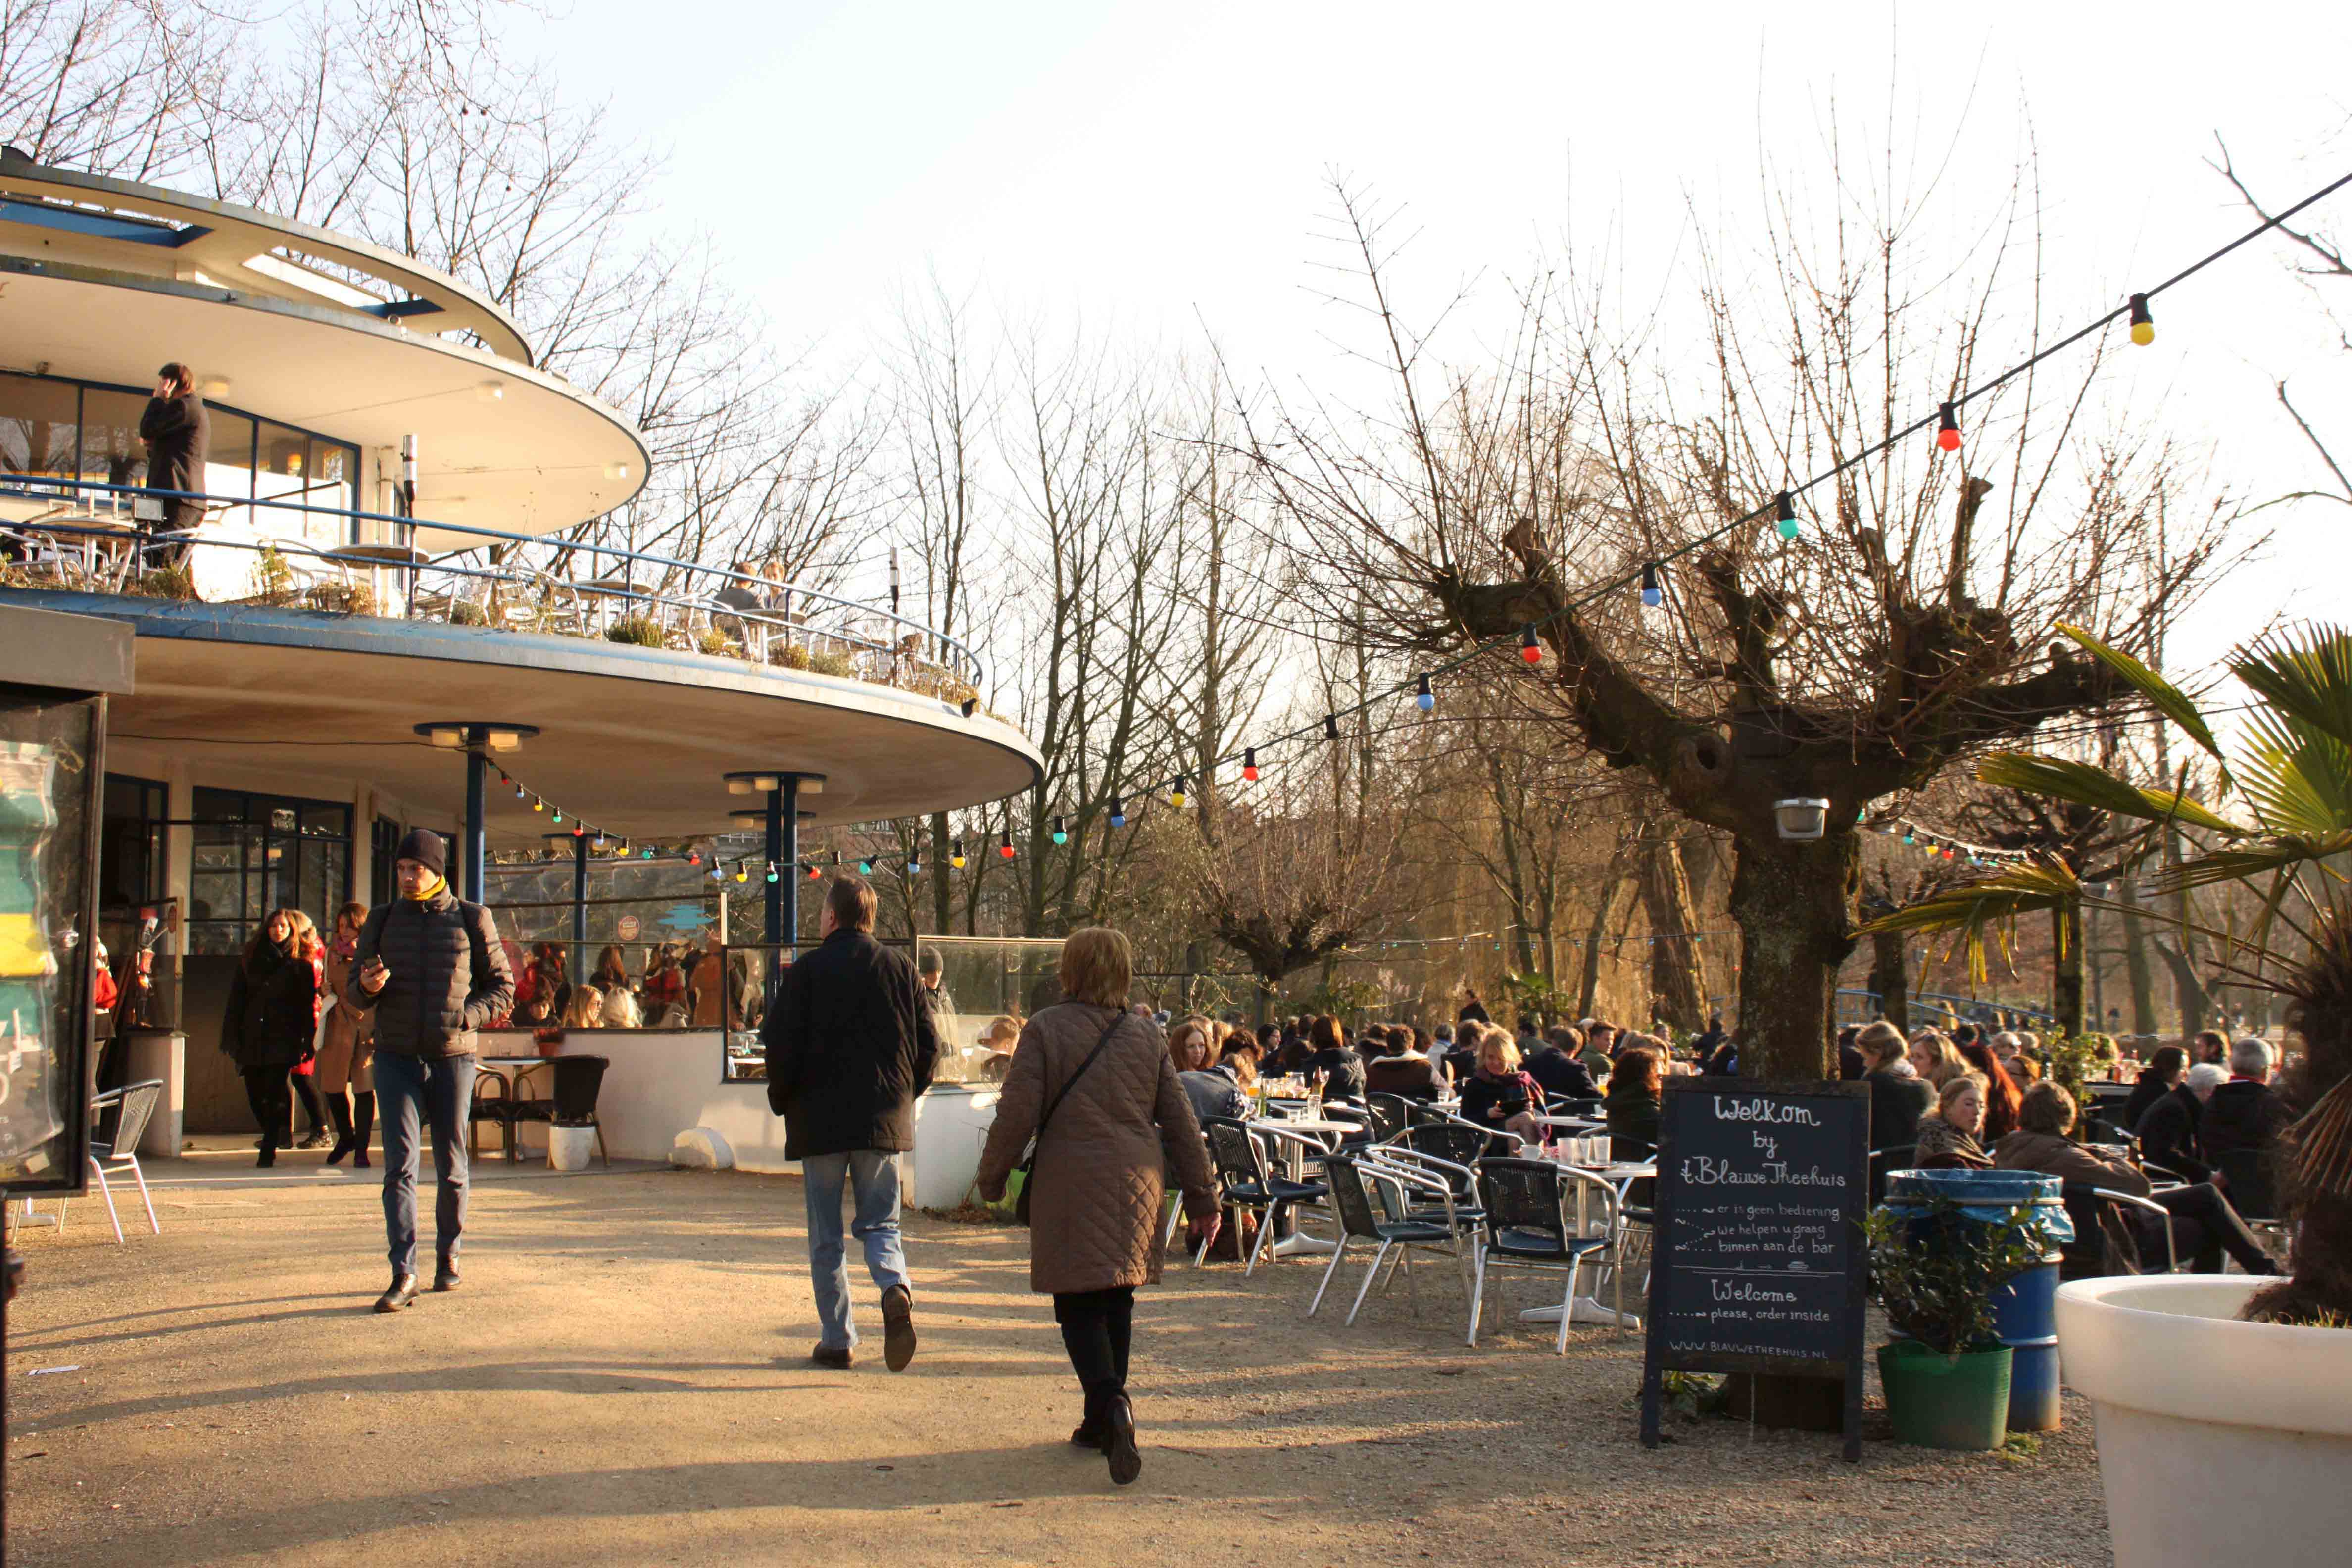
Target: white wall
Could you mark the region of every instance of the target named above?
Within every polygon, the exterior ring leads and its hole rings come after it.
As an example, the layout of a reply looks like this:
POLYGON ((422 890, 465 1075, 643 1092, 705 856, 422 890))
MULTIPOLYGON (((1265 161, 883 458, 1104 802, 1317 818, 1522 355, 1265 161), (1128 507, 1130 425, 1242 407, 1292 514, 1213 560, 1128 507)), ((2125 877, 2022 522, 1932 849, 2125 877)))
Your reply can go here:
MULTIPOLYGON (((565 1054, 605 1056, 609 1064, 599 1092, 598 1112, 608 1154, 616 1159, 667 1161, 677 1133, 698 1126, 709 1127, 727 1140, 739 1169, 772 1173, 793 1172, 797 1163, 784 1159, 785 1127, 768 1107, 765 1081, 721 1082, 723 1036, 715 1030, 577 1031, 565 1042, 565 1054)), ((908 1202, 918 1206, 950 1207, 961 1201, 977 1169, 979 1155, 998 1100, 996 1087, 940 1086, 917 1104, 917 1148, 905 1179, 908 1202)), ((520 1031, 485 1031, 480 1037, 481 1058, 537 1056, 529 1033, 520 1031)), ((525 1151, 544 1151, 544 1130, 526 1126, 521 1142, 525 1151)), ((525 1092, 532 1097, 552 1092, 542 1072, 525 1092)), ((512 1078, 512 1068, 493 1068, 512 1078)))

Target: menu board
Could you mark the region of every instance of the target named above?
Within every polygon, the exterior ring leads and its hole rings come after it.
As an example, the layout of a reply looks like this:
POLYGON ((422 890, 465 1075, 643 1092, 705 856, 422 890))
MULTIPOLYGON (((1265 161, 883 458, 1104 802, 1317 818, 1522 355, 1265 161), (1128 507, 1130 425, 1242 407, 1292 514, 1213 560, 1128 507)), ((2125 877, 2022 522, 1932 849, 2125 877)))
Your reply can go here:
POLYGON ((1668 1079, 1662 1102, 1643 1395, 1643 1441, 1657 1445, 1661 1373, 1669 1369, 1842 1378, 1845 1381, 1847 1458, 1858 1458, 1865 1256, 1859 1241, 1868 1187, 1868 1088, 1860 1082, 1775 1084, 1730 1078, 1668 1079))

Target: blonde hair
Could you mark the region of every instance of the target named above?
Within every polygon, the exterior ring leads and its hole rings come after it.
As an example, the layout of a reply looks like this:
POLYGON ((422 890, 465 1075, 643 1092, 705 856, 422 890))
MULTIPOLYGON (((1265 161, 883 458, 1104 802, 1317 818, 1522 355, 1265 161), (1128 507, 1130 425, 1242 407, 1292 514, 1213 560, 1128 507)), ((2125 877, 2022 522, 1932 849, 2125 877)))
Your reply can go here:
POLYGON ((1907 1052, 1908 1045, 1899 1029, 1884 1018, 1864 1026, 1855 1037, 1854 1046, 1874 1067, 1899 1058, 1907 1052))
POLYGON ((583 983, 574 986, 560 1024, 564 1028, 593 1028, 602 1026, 604 1022, 604 999, 602 992, 594 984, 583 983))
POLYGON ((1491 1049, 1502 1062, 1504 1071, 1517 1071, 1520 1065, 1521 1055, 1511 1035, 1501 1027, 1490 1025, 1481 1025, 1479 1028, 1475 1047, 1479 1063, 1483 1066, 1487 1053, 1491 1049))
POLYGON ((619 1028, 638 1028, 644 1026, 642 1011, 634 994, 624 986, 614 985, 603 993, 602 1022, 604 1027, 619 1028))
POLYGON ((1924 1077, 1939 1090, 1955 1079, 1972 1070, 1963 1056, 1942 1031, 1930 1028, 1914 1037, 1914 1045, 1923 1046, 1932 1053, 1934 1058, 1924 1077))
POLYGON ((1980 1105, 1990 1107, 1990 1085, 1988 1078, 1983 1073, 1970 1069, 1947 1079, 1938 1089, 1937 1110, 1939 1115, 1950 1107, 1962 1092, 1972 1089, 1979 1094, 1980 1105))
POLYGON ((1066 999, 1102 1006, 1125 1007, 1132 977, 1132 952, 1125 935, 1111 928, 1097 926, 1079 929, 1066 940, 1059 964, 1060 982, 1066 999))

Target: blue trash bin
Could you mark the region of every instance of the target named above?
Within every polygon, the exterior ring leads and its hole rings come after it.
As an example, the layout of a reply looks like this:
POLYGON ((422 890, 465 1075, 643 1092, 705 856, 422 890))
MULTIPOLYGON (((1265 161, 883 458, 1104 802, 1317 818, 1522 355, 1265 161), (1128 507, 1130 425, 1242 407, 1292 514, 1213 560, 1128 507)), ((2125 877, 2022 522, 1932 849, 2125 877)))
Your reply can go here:
POLYGON ((1888 1173, 1885 1207, 1897 1212, 1926 1211, 1930 1197, 1938 1196, 1961 1204, 1965 1217, 1998 1225, 2021 1202, 2033 1205, 2032 1222, 2046 1248, 2042 1261, 2019 1273, 1993 1294, 1995 1337, 2014 1352, 2008 1428, 2013 1432, 2053 1431, 2061 1426, 2060 1373, 2053 1310, 2063 1242, 2074 1240, 2075 1231, 2064 1207, 2061 1179, 2023 1171, 1909 1170, 1888 1173))

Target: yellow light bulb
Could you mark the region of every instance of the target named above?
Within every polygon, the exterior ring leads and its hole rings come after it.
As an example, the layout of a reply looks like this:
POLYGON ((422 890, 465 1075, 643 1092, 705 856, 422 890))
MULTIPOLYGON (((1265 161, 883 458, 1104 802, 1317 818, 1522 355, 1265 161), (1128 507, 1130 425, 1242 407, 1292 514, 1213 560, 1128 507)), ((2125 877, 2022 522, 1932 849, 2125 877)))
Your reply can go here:
POLYGON ((2155 336, 2155 331, 2152 321, 2140 321, 2133 324, 2130 330, 2131 340, 2136 345, 2146 346, 2153 342, 2155 336))

